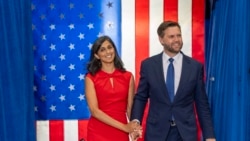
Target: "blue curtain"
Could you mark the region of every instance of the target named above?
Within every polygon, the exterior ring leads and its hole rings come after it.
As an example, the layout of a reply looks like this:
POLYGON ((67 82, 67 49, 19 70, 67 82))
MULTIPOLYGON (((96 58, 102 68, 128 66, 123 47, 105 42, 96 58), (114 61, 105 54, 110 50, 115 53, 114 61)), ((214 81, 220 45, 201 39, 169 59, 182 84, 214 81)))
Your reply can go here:
POLYGON ((206 61, 207 83, 207 89, 212 111, 217 139, 217 141, 250 141, 250 99, 250 34, 250 0, 217 0, 211 1, 211 7, 210 18, 207 26, 206 39, 206 61))
POLYGON ((31 16, 31 5, 29 0, 0 0, 0 78, 1 76, 0 83, 0 141, 35 141, 35 131, 34 108, 33 81, 33 51, 32 47, 31 16))

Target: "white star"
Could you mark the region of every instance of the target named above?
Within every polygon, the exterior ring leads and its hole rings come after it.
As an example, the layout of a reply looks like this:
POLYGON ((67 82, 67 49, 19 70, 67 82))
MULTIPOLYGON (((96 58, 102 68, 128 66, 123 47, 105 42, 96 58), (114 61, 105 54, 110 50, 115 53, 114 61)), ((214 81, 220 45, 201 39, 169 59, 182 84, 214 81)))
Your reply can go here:
POLYGON ((51 51, 52 50, 56 50, 56 47, 55 49, 56 45, 52 44, 50 46, 51 51))
POLYGON ((70 30, 74 29, 74 27, 75 29, 74 24, 70 24, 68 27, 70 28, 70 30))
POLYGON ((85 99, 85 95, 81 94, 80 94, 78 98, 80 99, 80 101, 84 100, 85 99))
POLYGON ((52 24, 48 27, 52 30, 55 30, 56 28, 54 24, 52 24))
POLYGON ((80 60, 83 60, 84 58, 84 54, 80 53, 78 57, 79 57, 80 60))
POLYGON ((72 3, 70 3, 69 6, 70 9, 73 9, 74 8, 74 4, 72 3))
POLYGON ((89 29, 93 29, 94 28, 93 23, 90 23, 87 25, 89 29))
POLYGON ((84 39, 84 34, 80 33, 78 36, 80 40, 84 39))
POLYGON ((97 36, 98 37, 100 37, 104 35, 103 33, 99 32, 97 36))
POLYGON ((79 15, 80 20, 81 19, 85 17, 84 16, 81 12, 79 15))
POLYGON ((46 40, 46 35, 42 35, 41 39, 44 40, 46 40))
POLYGON ((49 67, 51 71, 55 71, 56 69, 56 65, 52 64, 51 65, 50 67, 49 67))
POLYGON ((38 107, 36 105, 34 108, 35 113, 36 112, 38 111, 38 107))
POLYGON ((45 81, 46 79, 46 75, 42 75, 41 78, 42 81, 45 81))
POLYGON ((33 46, 33 50, 37 50, 37 48, 34 44, 33 46))
POLYGON ((48 88, 52 91, 55 91, 56 90, 55 86, 51 84, 50 88, 48 88))
POLYGON ((33 86, 33 90, 34 92, 37 91, 37 86, 33 86))
POLYGON ((47 60, 46 55, 42 55, 41 58, 42 62, 43 61, 47 60))
POLYGON ((94 44, 90 43, 88 45, 89 50, 91 50, 91 49, 93 45, 94 44))
POLYGON ((63 54, 61 54, 60 57, 59 57, 61 61, 64 60, 65 60, 65 55, 63 54))
POLYGON ((68 88, 71 90, 69 91, 71 91, 75 90, 75 86, 71 84, 70 85, 68 88))
POLYGON ((114 27, 114 23, 110 21, 108 21, 106 25, 107 29, 113 29, 114 27))
POLYGON ((32 31, 36 29, 36 27, 33 23, 32 26, 32 31))
POLYGON ((89 9, 92 9, 93 8, 93 4, 91 3, 89 3, 88 6, 89 9))
POLYGON ((61 81, 65 80, 65 75, 61 74, 59 77, 59 78, 61 81))
POLYGON ((74 111, 75 109, 75 105, 73 105, 71 104, 69 108, 71 110, 69 111, 74 111))
POLYGON ((52 105, 50 107, 51 112, 57 111, 56 110, 56 106, 52 105))
POLYGON ((70 43, 70 45, 68 46, 70 49, 71 50, 75 49, 74 44, 70 43))
POLYGON ((63 19, 65 19, 65 15, 61 13, 59 17, 60 17, 61 21, 63 19))
POLYGON ((62 101, 63 101, 67 100, 65 99, 65 95, 60 95, 59 99, 62 101))
POLYGON ((34 4, 31 4, 31 9, 32 11, 36 9, 36 8, 34 4))
POLYGON ((42 102, 45 102, 46 100, 46 96, 42 95, 44 96, 40 96, 42 97, 40 98, 42 102))
POLYGON ((54 4, 50 4, 50 8, 51 10, 55 9, 55 5, 54 4))
POLYGON ((47 17, 43 14, 40 16, 41 20, 45 20, 46 18, 47 17))
POLYGON ((34 65, 34 71, 38 70, 37 69, 36 65, 35 67, 34 65))
POLYGON ((70 64, 69 68, 70 70, 74 70, 75 69, 75 65, 74 64, 70 64))
POLYGON ((84 78, 84 74, 81 74, 77 77, 81 80, 85 79, 84 78))
POLYGON ((62 41, 63 40, 65 39, 65 34, 63 34, 61 33, 59 37, 62 41))

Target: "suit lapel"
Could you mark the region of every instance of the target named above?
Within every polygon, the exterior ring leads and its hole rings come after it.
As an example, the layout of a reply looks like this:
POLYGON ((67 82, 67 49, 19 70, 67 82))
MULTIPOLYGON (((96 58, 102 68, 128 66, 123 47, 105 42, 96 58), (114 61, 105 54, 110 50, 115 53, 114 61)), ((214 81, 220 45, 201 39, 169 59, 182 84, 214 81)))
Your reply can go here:
POLYGON ((156 80, 161 82, 160 83, 160 84, 164 84, 165 86, 165 82, 163 68, 162 57, 162 53, 158 55, 157 55, 154 60, 154 63, 156 64, 155 67, 154 71, 155 69, 156 80))
POLYGON ((162 53, 161 53, 157 55, 156 54, 154 61, 155 65, 153 66, 152 66, 155 72, 156 73, 154 73, 156 77, 155 78, 155 82, 158 83, 161 88, 162 88, 163 92, 162 94, 169 100, 167 101, 171 103, 170 98, 169 98, 166 85, 164 75, 165 72, 163 72, 163 66, 162 57, 162 53))

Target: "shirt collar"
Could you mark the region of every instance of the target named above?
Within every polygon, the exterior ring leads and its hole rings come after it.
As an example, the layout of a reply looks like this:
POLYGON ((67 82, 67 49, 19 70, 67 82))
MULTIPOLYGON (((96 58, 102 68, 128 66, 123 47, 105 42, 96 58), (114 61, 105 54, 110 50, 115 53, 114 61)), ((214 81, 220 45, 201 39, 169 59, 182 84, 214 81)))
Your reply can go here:
MULTIPOLYGON (((172 57, 174 60, 174 62, 179 60, 180 59, 182 54, 180 52, 178 53, 173 57, 172 57)), ((170 57, 163 51, 163 60, 168 61, 169 58, 172 58, 170 57)))

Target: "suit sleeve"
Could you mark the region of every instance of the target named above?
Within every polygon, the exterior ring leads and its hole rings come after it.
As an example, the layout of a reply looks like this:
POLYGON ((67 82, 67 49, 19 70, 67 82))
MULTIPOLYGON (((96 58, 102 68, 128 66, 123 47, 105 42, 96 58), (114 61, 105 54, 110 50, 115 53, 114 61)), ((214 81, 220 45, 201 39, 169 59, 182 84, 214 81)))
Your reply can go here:
POLYGON ((197 80, 197 84, 195 98, 195 102, 198 116, 199 120, 202 130, 204 138, 213 138, 215 137, 214 132, 213 125, 211 117, 210 106, 209 108, 208 98, 205 90, 204 77, 204 69, 202 65, 199 65, 199 75, 197 80))
POLYGON ((139 82, 136 94, 134 98, 134 100, 132 108, 131 116, 131 120, 136 119, 137 119, 142 123, 143 114, 144 114, 145 107, 147 103, 149 95, 149 89, 147 79, 147 64, 146 66, 145 61, 144 61, 141 63, 140 74, 139 82))

